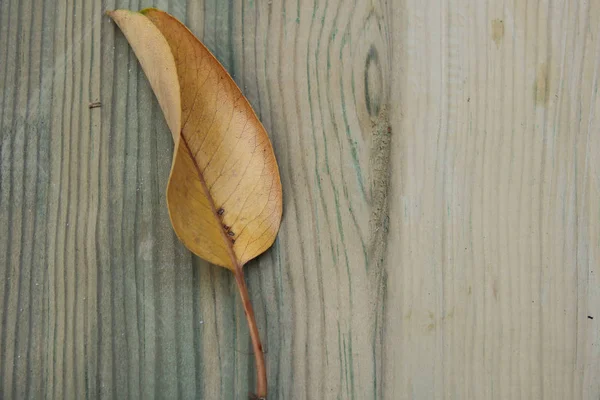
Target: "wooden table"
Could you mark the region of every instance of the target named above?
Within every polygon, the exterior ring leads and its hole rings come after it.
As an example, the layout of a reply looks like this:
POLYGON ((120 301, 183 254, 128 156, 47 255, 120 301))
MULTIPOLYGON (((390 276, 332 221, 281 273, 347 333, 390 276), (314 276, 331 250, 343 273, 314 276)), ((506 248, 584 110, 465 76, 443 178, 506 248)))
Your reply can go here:
POLYGON ((266 351, 270 399, 599 399, 600 385, 600 2, 579 0, 444 1, 422 0, 160 0, 154 1, 0 0, 0 398, 134 399, 173 398, 243 399, 254 386, 254 368, 246 323, 231 273, 194 258, 174 236, 165 205, 165 193, 173 142, 146 79, 124 37, 103 13, 106 9, 158 6, 182 20, 202 39, 235 78, 269 132, 280 165, 284 194, 284 219, 275 246, 247 267, 247 279, 266 351))

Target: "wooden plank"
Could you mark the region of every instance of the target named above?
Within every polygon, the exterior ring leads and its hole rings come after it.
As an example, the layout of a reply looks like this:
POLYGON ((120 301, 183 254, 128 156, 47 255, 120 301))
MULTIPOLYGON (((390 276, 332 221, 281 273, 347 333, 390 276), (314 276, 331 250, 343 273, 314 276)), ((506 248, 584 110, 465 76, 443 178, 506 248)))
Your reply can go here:
POLYGON ((390 240, 391 245, 386 311, 386 383, 391 383, 387 398, 596 398, 599 392, 598 311, 599 223, 597 84, 599 11, 598 4, 574 2, 455 2, 439 9, 430 2, 410 1, 394 11, 394 64, 404 72, 392 89, 400 114, 392 121, 400 126, 401 138, 393 137, 393 160, 399 162, 393 169, 391 215, 390 240))
POLYGON ((594 399, 600 397, 600 278, 600 152, 598 88, 600 4, 572 0, 544 1, 324 1, 164 0, 160 1, 4 0, 0 4, 0 398, 244 398, 254 386, 254 365, 244 316, 231 275, 190 255, 172 233, 164 198, 171 158, 171 137, 145 77, 122 35, 103 13, 106 9, 157 6, 182 19, 207 45, 238 82, 270 134, 280 165, 284 194, 284 219, 276 245, 247 268, 249 287, 266 351, 270 398, 355 398, 594 399))

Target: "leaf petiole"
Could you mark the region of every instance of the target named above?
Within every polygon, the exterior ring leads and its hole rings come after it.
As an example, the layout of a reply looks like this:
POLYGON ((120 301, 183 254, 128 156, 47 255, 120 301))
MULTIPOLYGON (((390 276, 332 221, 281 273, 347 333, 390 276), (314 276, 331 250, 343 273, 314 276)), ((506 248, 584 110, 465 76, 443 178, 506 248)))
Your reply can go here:
POLYGON ((247 320, 251 338, 255 359, 257 379, 256 396, 259 399, 266 399, 267 389, 267 381, 264 354, 252 306, 246 284, 242 267, 238 265, 233 272, 240 295, 247 320))

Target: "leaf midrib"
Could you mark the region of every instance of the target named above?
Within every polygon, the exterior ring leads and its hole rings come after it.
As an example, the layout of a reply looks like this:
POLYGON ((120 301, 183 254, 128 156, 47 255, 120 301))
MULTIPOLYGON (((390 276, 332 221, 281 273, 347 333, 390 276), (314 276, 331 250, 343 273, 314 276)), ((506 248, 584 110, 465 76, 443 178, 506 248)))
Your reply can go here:
POLYGON ((193 163, 202 186, 203 191, 209 202, 213 216, 219 225, 219 231, 221 234, 222 239, 226 245, 228 254, 232 263, 233 270, 241 270, 242 266, 237 257, 233 248, 233 245, 226 232, 219 216, 215 202, 208 188, 201 169, 192 153, 187 141, 184 136, 182 130, 180 133, 180 138, 178 146, 184 145, 187 152, 193 163))

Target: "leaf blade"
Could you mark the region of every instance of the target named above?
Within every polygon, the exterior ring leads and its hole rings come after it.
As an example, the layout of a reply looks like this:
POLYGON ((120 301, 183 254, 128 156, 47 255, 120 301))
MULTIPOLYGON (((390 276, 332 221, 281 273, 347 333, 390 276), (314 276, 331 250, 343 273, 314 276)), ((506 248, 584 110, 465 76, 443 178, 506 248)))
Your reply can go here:
MULTIPOLYGON (((278 232, 282 214, 282 193, 278 167, 268 135, 249 103, 228 73, 204 45, 178 20, 166 13, 155 9, 147 9, 137 14, 148 19, 161 34, 169 47, 176 73, 180 98, 179 135, 173 134, 175 141, 175 152, 167 192, 167 202, 173 228, 180 239, 192 252, 212 263, 234 270, 260 254, 271 246, 278 232)), ((148 49, 126 35, 137 55, 148 49)), ((147 62, 141 64, 147 74, 157 69, 147 62)), ((177 127, 176 113, 171 112, 172 125, 177 127)), ((169 67, 158 71, 173 75, 173 70, 169 67)), ((169 104, 169 111, 176 107, 169 104)))

